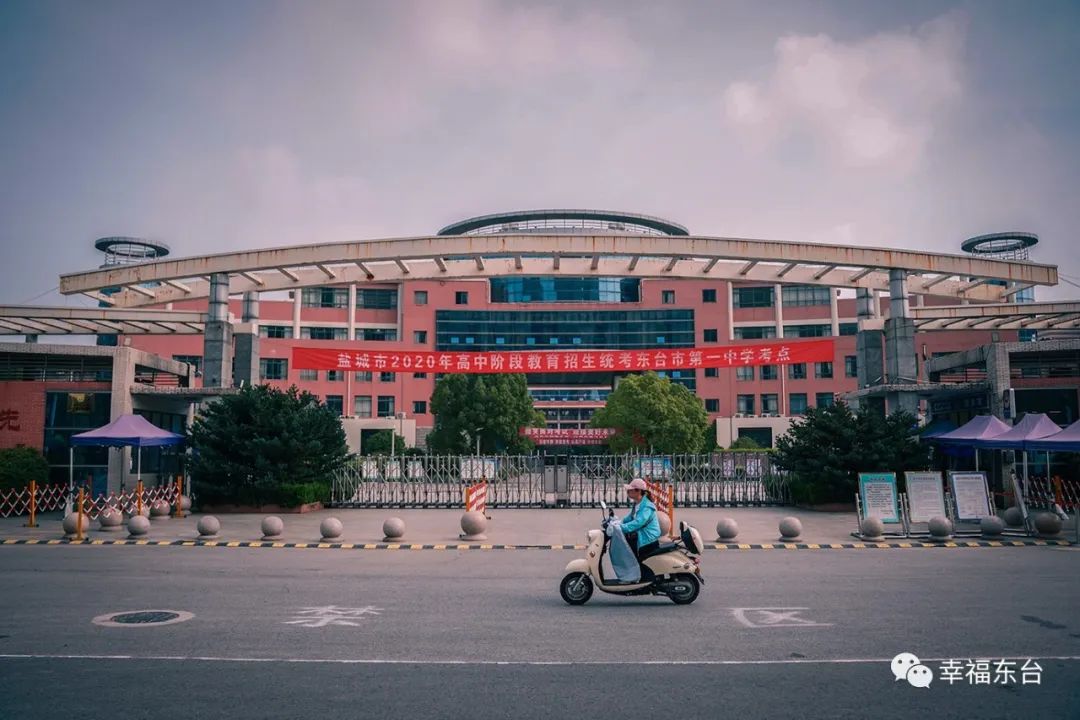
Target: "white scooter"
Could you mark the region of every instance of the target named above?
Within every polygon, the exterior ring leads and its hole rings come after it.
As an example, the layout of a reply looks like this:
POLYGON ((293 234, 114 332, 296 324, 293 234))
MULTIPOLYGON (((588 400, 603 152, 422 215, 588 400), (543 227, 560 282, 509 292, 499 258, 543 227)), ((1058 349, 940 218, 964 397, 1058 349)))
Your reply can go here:
POLYGON ((674 542, 661 544, 641 561, 641 582, 627 583, 603 577, 602 561, 610 543, 606 531, 608 525, 615 515, 602 501, 603 529, 588 530, 587 558, 572 560, 567 566, 560 587, 560 593, 565 602, 572 605, 582 605, 591 598, 595 586, 603 592, 619 595, 666 595, 677 604, 689 604, 696 600, 704 581, 700 574, 700 559, 704 546, 699 532, 684 522, 680 522, 680 539, 674 542))

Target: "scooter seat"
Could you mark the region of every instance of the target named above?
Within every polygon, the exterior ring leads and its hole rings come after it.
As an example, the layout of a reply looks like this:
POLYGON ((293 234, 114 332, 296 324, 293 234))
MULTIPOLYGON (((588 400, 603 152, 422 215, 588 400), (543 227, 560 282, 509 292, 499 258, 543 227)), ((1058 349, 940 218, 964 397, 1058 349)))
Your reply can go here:
POLYGON ((678 545, 675 543, 662 543, 654 549, 644 554, 640 559, 642 561, 650 557, 670 552, 678 549, 678 545))

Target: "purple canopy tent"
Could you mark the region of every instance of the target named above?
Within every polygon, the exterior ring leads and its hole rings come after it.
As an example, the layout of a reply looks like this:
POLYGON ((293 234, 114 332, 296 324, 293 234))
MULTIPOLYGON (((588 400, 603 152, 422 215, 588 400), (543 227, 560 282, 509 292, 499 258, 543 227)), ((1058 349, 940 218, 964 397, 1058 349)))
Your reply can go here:
POLYGON ((140 415, 127 414, 119 417, 108 425, 72 436, 70 440, 71 447, 69 451, 70 465, 70 486, 74 487, 73 468, 73 451, 75 446, 136 447, 137 451, 137 476, 141 482, 141 447, 175 446, 184 442, 184 436, 157 427, 140 415))
POLYGON ((1023 450, 1022 462, 1024 483, 1027 489, 1029 477, 1028 473, 1027 442, 1037 440, 1060 433, 1062 429, 1047 416, 1041 413, 1028 413, 1014 426, 1006 432, 987 439, 974 440, 976 447, 988 449, 1004 449, 1023 450))
POLYGON ((1068 452, 1080 452, 1080 421, 1077 421, 1055 434, 1039 438, 1032 438, 1024 442, 1024 448, 1028 450, 1036 450, 1068 452))
MULTIPOLYGON (((950 432, 932 438, 933 442, 950 445, 963 445, 978 448, 978 441, 985 440, 998 436, 1010 430, 1010 426, 994 416, 990 415, 981 415, 974 418, 959 428, 950 432)), ((975 469, 978 470, 978 453, 975 452, 975 469)))

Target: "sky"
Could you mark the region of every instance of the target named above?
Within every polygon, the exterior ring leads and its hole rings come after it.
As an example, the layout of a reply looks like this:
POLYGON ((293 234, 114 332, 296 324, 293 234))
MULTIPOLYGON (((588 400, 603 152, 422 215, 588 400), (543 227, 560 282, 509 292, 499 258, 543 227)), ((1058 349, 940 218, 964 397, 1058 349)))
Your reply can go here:
POLYGON ((500 2, 496 0, 305 1, 5 0, 0 15, 0 303, 93 305, 57 294, 58 274, 92 268, 102 261, 91 241, 105 235, 135 235, 167 242, 175 257, 263 247, 430 234, 464 217, 509 210, 555 207, 605 208, 658 215, 688 226, 692 233, 955 252, 967 236, 1007 230, 1033 231, 1042 238, 1031 259, 1061 266, 1063 284, 1038 293, 1040 299, 1079 298, 1080 284, 1080 120, 1080 2, 1041 2, 701 1, 500 2))

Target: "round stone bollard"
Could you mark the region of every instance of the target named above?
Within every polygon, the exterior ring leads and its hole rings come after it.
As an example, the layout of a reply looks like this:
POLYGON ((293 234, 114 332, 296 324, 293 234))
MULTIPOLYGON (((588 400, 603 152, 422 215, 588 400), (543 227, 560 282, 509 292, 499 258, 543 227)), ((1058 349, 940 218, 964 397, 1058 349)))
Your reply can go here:
POLYGON ((109 507, 102 511, 98 517, 99 524, 102 531, 111 532, 121 531, 123 524, 123 515, 117 508, 109 507))
POLYGON ((343 532, 343 524, 338 518, 331 517, 323 520, 320 524, 320 531, 322 539, 329 540, 340 538, 343 532))
POLYGON ((1003 516, 1005 524, 1010 527, 1017 527, 1023 525, 1023 516, 1018 506, 1011 506, 1004 511, 1003 516))
POLYGON ((216 537, 220 531, 220 522, 216 517, 207 515, 200 518, 197 524, 197 529, 200 538, 204 539, 216 537))
POLYGON ((185 513, 190 512, 192 506, 192 502, 190 497, 186 495, 181 495, 180 502, 181 510, 185 513))
POLYGON ((395 517, 391 517, 385 520, 382 528, 384 536, 384 541, 396 541, 400 539, 404 536, 406 527, 404 522, 401 518, 395 517))
POLYGON ((932 540, 939 541, 947 540, 951 537, 953 529, 952 524, 947 518, 937 516, 930 519, 928 527, 932 540))
POLYGON ((163 500, 156 500, 150 507, 150 520, 157 521, 169 519, 172 508, 169 503, 163 500))
POLYGON ((802 532, 802 526, 801 522, 797 517, 789 516, 782 519, 779 524, 779 529, 782 541, 787 542, 793 541, 798 539, 802 532))
POLYGON ((273 516, 269 516, 264 518, 261 524, 261 530, 263 534, 263 540, 274 540, 281 538, 284 528, 283 522, 279 517, 273 516))
POLYGON ((461 518, 460 523, 463 532, 459 537, 463 540, 473 541, 486 540, 486 535, 484 535, 487 525, 487 519, 482 512, 476 511, 471 511, 463 514, 461 518))
POLYGON ((716 529, 718 541, 723 542, 734 540, 738 534, 738 524, 734 519, 726 517, 717 522, 716 529))
POLYGON ((1036 515, 1034 519, 1034 526, 1039 535, 1045 537, 1053 537, 1058 535, 1061 531, 1063 523, 1060 517, 1053 513, 1044 512, 1036 515))
POLYGON ((657 513, 658 522, 660 527, 662 537, 671 537, 671 519, 667 514, 661 513, 657 513))
MULTIPOLYGON (((62 521, 62 528, 66 536, 70 538, 75 536, 77 532, 78 513, 72 512, 64 517, 62 521)), ((91 521, 90 516, 84 513, 82 517, 82 531, 85 535, 90 529, 91 521)))
POLYGON ((997 537, 1001 535, 1005 528, 1005 523, 1000 517, 994 516, 988 516, 981 518, 980 523, 981 534, 985 537, 997 537))
POLYGON ((884 539, 883 535, 884 531, 884 524, 881 519, 875 516, 871 516, 862 519, 860 523, 860 532, 864 540, 875 542, 882 542, 884 539))
POLYGON ((146 535, 150 528, 150 520, 146 517, 142 515, 135 515, 128 520, 127 527, 130 538, 139 538, 146 535))

